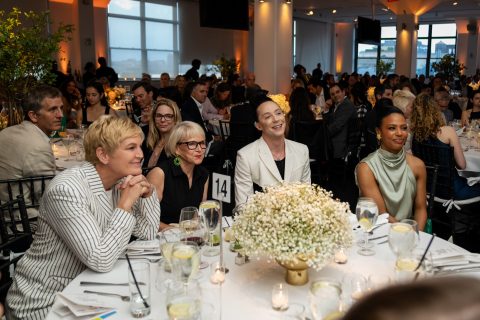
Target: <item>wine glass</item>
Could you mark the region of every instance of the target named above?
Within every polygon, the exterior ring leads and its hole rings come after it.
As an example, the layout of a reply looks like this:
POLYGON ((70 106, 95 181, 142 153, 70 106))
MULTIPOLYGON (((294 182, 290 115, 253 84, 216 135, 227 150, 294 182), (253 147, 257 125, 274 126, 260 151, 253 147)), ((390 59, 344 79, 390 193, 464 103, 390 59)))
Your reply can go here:
POLYGON ((69 134, 66 134, 64 138, 62 140, 63 144, 65 147, 67 151, 67 155, 65 161, 70 161, 70 148, 72 144, 74 141, 73 135, 69 134))
POLYGON ((165 229, 159 232, 157 236, 160 242, 160 249, 164 258, 166 262, 164 266, 166 272, 171 272, 172 268, 172 264, 171 259, 172 254, 173 244, 178 242, 185 238, 185 234, 181 228, 172 227, 172 228, 165 229))
MULTIPOLYGON (((181 211, 179 223, 180 227, 185 233, 185 238, 181 240, 195 242, 198 246, 200 250, 208 240, 208 227, 203 216, 199 214, 197 207, 184 207, 181 211)), ((201 269, 208 267, 208 263, 203 260, 200 264, 201 269)))
POLYGON ((417 245, 418 237, 416 232, 411 224, 401 222, 397 222, 390 225, 388 240, 390 248, 394 253, 397 257, 412 251, 417 245))
POLYGON ((213 200, 209 200, 201 203, 199 208, 209 232, 209 237, 208 241, 210 246, 205 250, 203 254, 210 257, 214 256, 219 255, 220 251, 219 247, 213 247, 220 244, 220 236, 217 232, 217 228, 219 224, 219 220, 221 219, 220 204, 218 201, 213 200))
POLYGON ((375 251, 368 247, 369 232, 375 224, 378 217, 378 208, 374 200, 370 198, 362 197, 357 201, 356 212, 357 219, 364 233, 364 245, 358 252, 358 254, 366 256, 374 255, 375 251))
POLYGON ((172 267, 178 279, 184 282, 184 283, 188 283, 189 279, 193 277, 198 273, 200 261, 199 249, 196 243, 191 241, 181 241, 173 244, 171 255, 171 259, 172 267))

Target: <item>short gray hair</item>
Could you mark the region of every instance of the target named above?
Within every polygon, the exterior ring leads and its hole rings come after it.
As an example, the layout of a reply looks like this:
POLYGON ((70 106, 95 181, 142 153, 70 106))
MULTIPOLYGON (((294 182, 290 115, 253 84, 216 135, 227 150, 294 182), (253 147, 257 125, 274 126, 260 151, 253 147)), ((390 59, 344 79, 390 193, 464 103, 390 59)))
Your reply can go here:
POLYGON ((54 87, 46 85, 40 85, 33 88, 27 95, 24 101, 23 100, 23 105, 24 119, 30 121, 28 114, 31 111, 38 113, 43 106, 42 103, 45 98, 61 98, 62 94, 60 90, 54 87))
POLYGON ((174 128, 173 128, 165 147, 165 151, 168 157, 176 156, 176 148, 178 143, 183 140, 187 139, 196 135, 201 135, 205 140, 205 133, 201 126, 194 122, 190 121, 184 121, 176 125, 174 128))

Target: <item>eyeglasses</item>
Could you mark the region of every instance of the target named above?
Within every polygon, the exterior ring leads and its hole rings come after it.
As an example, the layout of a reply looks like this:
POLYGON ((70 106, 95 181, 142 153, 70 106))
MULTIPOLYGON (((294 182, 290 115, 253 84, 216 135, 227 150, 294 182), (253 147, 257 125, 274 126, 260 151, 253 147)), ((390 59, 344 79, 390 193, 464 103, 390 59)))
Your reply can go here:
POLYGON ((156 113, 155 116, 156 119, 164 120, 166 121, 170 121, 174 119, 174 115, 172 114, 164 114, 156 113))
POLYGON ((180 142, 176 143, 179 145, 184 144, 188 147, 189 150, 196 150, 199 145, 201 149, 206 149, 207 147, 206 142, 204 141, 196 142, 198 141, 188 141, 186 142, 180 142))

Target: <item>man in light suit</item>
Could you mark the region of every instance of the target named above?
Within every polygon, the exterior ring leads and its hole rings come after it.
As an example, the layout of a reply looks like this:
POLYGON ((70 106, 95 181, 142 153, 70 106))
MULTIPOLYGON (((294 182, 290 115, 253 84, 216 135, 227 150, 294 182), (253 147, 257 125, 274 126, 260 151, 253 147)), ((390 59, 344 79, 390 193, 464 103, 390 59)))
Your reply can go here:
POLYGON ((253 109, 255 116, 255 125, 258 130, 262 132, 262 136, 257 140, 249 144, 238 151, 235 170, 235 199, 237 205, 245 202, 249 195, 253 194, 256 186, 263 188, 268 186, 277 185, 284 181, 289 182, 294 182, 296 181, 310 183, 311 180, 308 149, 305 145, 285 139, 285 130, 286 122, 284 114, 278 105, 267 97, 264 97, 256 103, 257 107, 253 109))
MULTIPOLYGON (((42 176, 55 174, 55 159, 50 145, 49 138, 53 131, 61 129, 62 110, 63 106, 61 92, 56 88, 48 86, 39 86, 30 92, 24 104, 24 110, 25 120, 20 124, 6 128, 0 132, 0 144, 2 147, 2 152, 0 152, 0 179, 15 179, 36 176, 42 176)), ((6 185, 1 187, 0 192, 0 200, 4 201, 8 200, 8 195, 6 185)), ((29 200, 29 191, 24 189, 25 200, 29 200)), ((40 188, 35 187, 36 192, 40 190, 40 188)), ((30 216, 34 213, 29 212, 30 216)))

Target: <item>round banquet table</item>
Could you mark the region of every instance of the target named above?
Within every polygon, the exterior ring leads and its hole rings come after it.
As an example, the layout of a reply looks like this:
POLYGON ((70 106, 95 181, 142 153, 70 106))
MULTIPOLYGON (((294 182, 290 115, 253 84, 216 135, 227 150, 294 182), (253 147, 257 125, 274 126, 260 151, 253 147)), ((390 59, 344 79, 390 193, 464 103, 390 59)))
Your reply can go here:
MULTIPOLYGON (((285 270, 276 263, 261 259, 255 259, 243 265, 235 265, 234 260, 236 254, 224 249, 224 259, 229 271, 222 286, 211 284, 209 280, 209 267, 200 271, 201 277, 202 299, 216 306, 216 312, 221 313, 221 319, 218 315, 215 319, 235 320, 239 319, 282 319, 282 312, 274 311, 271 307, 271 295, 273 284, 284 282, 285 270), (221 312, 219 305, 221 300, 221 312)), ((319 271, 309 270, 309 283, 302 286, 295 286, 287 285, 290 305, 294 303, 302 304, 305 308, 307 316, 311 318, 308 299, 308 292, 311 281, 320 278, 328 277, 341 281, 346 274, 361 274, 367 277, 372 274, 383 274, 394 278, 394 255, 389 248, 388 241, 384 238, 374 241, 378 243, 375 248, 377 254, 368 257, 357 255, 358 246, 354 245, 347 250, 348 262, 342 265, 332 262, 319 271)), ((66 287, 63 293, 68 294, 80 294, 85 290, 93 290, 119 293, 128 295, 128 286, 84 286, 80 287, 80 281, 114 282, 127 282, 127 262, 119 259, 111 272, 105 273, 97 273, 88 269, 83 272, 66 287)), ((157 275, 158 263, 151 262, 151 300, 152 310, 151 314, 143 319, 168 319, 165 306, 165 294, 157 290, 155 286, 155 280, 157 275)), ((129 303, 115 297, 103 297, 118 312, 107 319, 133 319, 129 313, 129 303)), ((431 253, 441 249, 448 250, 453 250, 462 254, 468 252, 463 249, 437 237, 432 244, 431 253)), ((59 317, 53 310, 61 307, 56 302, 46 319, 52 320, 57 319, 79 319, 72 317, 59 317)), ((431 236, 421 232, 419 248, 425 248, 431 236)), ((387 234, 389 225, 384 225, 376 230, 374 235, 387 234)), ((212 262, 218 260, 218 257, 210 258, 202 257, 204 261, 212 262)), ((460 273, 480 277, 480 273, 460 273)), ((224 243, 226 249, 229 243, 224 243)))

